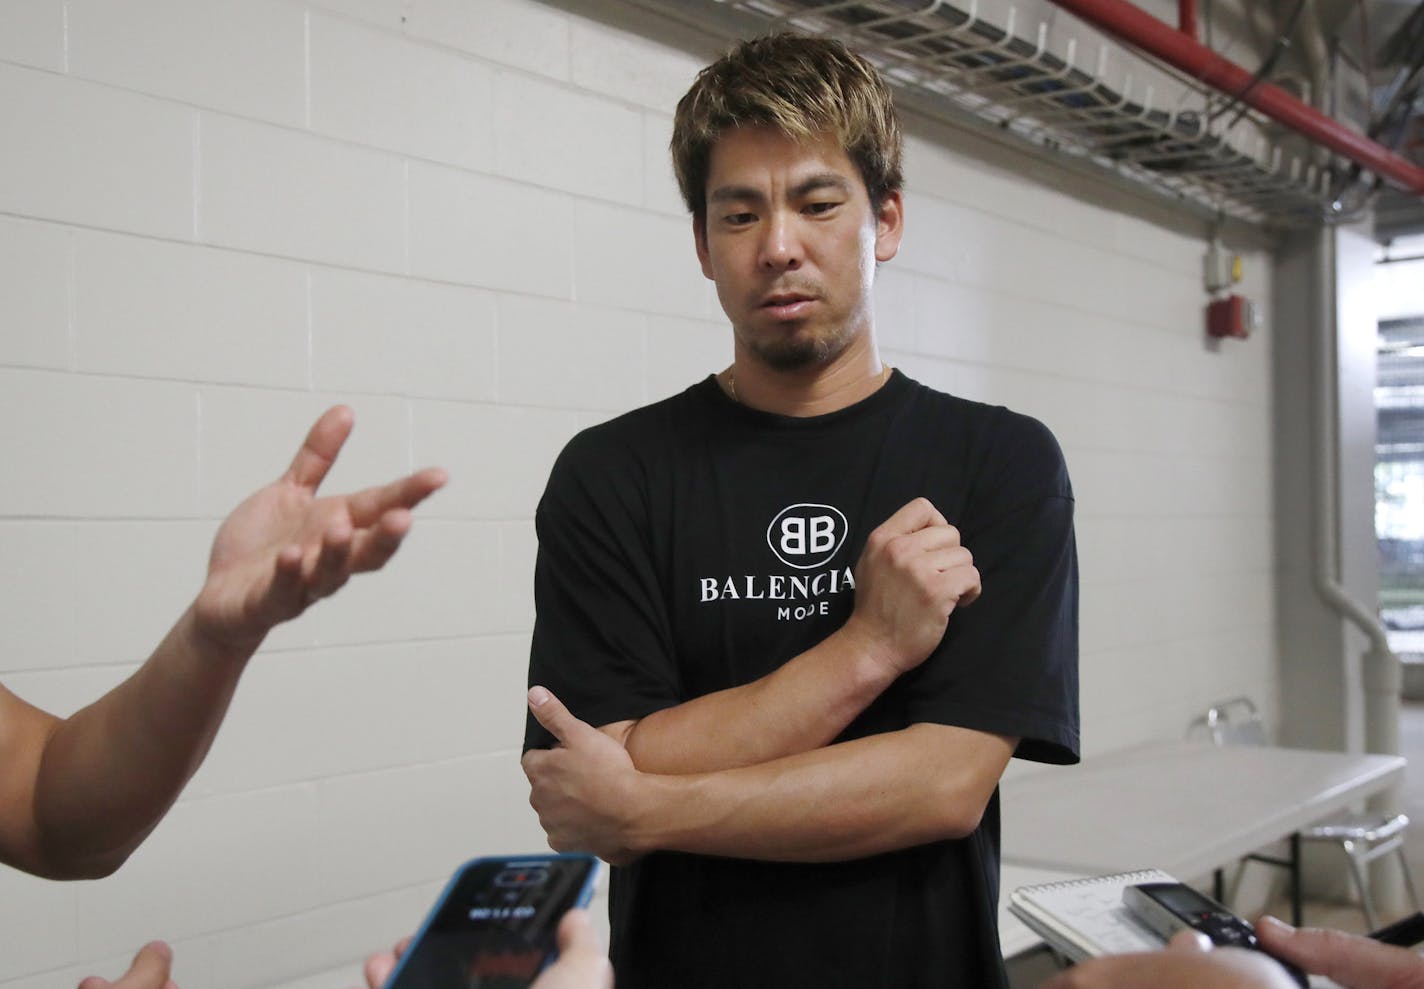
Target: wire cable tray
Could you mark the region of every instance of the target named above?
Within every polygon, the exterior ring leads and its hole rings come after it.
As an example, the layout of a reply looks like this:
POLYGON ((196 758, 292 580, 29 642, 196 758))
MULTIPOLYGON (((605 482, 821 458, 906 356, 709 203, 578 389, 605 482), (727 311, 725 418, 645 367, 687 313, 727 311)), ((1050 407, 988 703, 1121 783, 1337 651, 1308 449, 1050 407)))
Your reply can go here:
POLYGON ((1270 139, 1261 116, 1214 104, 1222 98, 1201 84, 1148 62, 1109 41, 1101 40, 1091 70, 1080 64, 1078 37, 1068 37, 1061 54, 1050 51, 1048 22, 1040 20, 1031 40, 1016 33, 1017 10, 1009 7, 1003 28, 979 15, 977 0, 964 9, 941 0, 700 0, 676 5, 696 19, 696 7, 736 10, 770 31, 787 29, 842 39, 871 60, 897 88, 914 96, 916 105, 969 115, 1045 150, 1079 158, 1207 213, 1231 216, 1265 226, 1309 226, 1336 211, 1333 170, 1305 160, 1270 139), (1106 82, 1109 57, 1115 51, 1126 65, 1119 85, 1106 82), (1150 81, 1134 81, 1134 68, 1150 81))

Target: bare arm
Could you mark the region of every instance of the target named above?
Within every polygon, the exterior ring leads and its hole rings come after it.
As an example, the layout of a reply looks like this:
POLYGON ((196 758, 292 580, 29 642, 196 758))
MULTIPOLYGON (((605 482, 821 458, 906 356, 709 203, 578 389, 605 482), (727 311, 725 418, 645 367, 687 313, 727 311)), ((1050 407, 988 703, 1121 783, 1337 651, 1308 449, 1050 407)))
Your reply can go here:
POLYGON ((353 426, 351 410, 338 406, 319 418, 284 476, 246 499, 219 528, 203 589, 143 666, 118 687, 66 720, 54 718, 0 687, 0 862, 53 879, 94 877, 114 871, 156 825, 208 752, 245 664, 273 626, 298 615, 317 600, 335 592, 354 573, 381 568, 397 549, 413 521, 409 510, 445 483, 444 472, 429 469, 386 485, 343 496, 316 498, 316 491, 353 426))
POLYGON ((625 745, 638 769, 651 773, 691 773, 750 766, 826 746, 896 679, 925 660, 942 639, 949 616, 956 607, 970 604, 980 593, 980 579, 969 551, 960 544, 958 531, 923 497, 905 505, 871 534, 856 568, 856 607, 842 629, 763 678, 746 685, 709 694, 642 718, 604 726, 604 731, 625 745))
POLYGON ((833 745, 756 765, 699 774, 659 775, 640 772, 624 748, 607 735, 577 720, 547 691, 536 686, 529 694, 535 717, 561 740, 557 749, 526 752, 523 765, 531 784, 531 802, 555 850, 587 849, 616 864, 659 849, 778 861, 833 861, 853 859, 971 833, 976 826, 1018 740, 944 725, 918 724, 903 730, 833 745))
POLYGON ((0 774, 3 778, 0 812, 0 858, 7 864, 47 878, 91 878, 112 873, 157 824, 206 753, 237 683, 243 659, 215 657, 196 635, 191 607, 139 671, 101 698, 63 721, 31 706, 7 691, 0 695, 0 774))

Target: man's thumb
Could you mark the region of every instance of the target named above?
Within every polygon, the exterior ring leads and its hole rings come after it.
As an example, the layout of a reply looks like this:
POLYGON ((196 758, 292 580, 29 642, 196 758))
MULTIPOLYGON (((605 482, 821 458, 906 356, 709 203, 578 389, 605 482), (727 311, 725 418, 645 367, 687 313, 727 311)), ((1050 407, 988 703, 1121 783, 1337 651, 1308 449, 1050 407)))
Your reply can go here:
POLYGON ((169 978, 173 956, 172 949, 163 941, 155 941, 144 946, 137 954, 128 972, 112 984, 112 989, 164 989, 171 984, 169 978))
POLYGON ((536 720, 561 743, 567 742, 569 733, 576 730, 577 720, 568 711, 561 701, 543 686, 535 685, 528 690, 528 705, 536 720))

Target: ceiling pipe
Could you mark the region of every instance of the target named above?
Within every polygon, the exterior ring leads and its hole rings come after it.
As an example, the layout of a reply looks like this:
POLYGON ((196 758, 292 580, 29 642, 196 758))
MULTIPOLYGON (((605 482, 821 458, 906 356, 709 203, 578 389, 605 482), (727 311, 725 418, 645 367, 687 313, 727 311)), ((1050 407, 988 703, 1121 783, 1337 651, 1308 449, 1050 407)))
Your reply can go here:
POLYGON ((1126 0, 1050 0, 1103 31, 1138 48, 1197 79, 1249 105, 1295 131, 1353 161, 1415 195, 1424 196, 1424 169, 1338 122, 1268 82, 1253 83, 1252 74, 1126 0))

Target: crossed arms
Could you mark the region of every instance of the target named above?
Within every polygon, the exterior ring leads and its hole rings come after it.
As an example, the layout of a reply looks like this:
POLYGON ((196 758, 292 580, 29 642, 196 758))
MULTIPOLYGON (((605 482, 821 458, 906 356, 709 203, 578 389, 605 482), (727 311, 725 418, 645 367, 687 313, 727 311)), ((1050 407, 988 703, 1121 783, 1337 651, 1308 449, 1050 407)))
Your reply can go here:
POLYGON ((852 615, 837 632, 758 681, 691 700, 643 718, 594 728, 578 720, 542 686, 530 690, 531 712, 560 742, 553 750, 526 752, 523 765, 531 784, 531 801, 554 849, 589 849, 616 865, 657 849, 781 861, 830 861, 852 859, 970 833, 976 826, 1018 739, 939 724, 918 723, 901 730, 833 744, 833 739, 892 683, 924 661, 939 644, 953 609, 970 604, 980 593, 980 576, 956 529, 925 499, 915 499, 872 532, 856 568, 856 603, 852 615))

